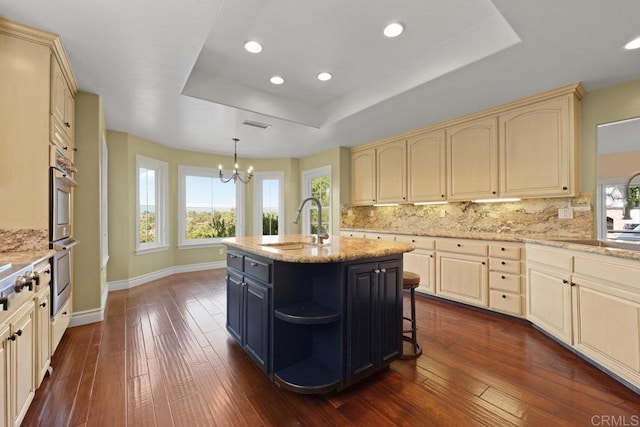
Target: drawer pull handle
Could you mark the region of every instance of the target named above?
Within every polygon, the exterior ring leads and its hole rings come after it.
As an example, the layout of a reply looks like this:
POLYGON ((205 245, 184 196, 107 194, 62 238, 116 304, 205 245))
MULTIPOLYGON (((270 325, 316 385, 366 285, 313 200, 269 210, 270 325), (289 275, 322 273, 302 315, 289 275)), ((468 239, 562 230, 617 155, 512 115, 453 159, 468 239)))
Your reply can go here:
POLYGON ((482 265, 486 265, 487 264, 483 261, 482 260, 482 265))
POLYGON ((386 273, 386 269, 384 268, 380 270, 382 273, 386 273))
POLYGON ((13 341, 15 341, 17 337, 16 336, 15 334, 14 334, 10 336, 9 335, 8 340, 13 341))
POLYGON ((505 251, 506 250, 503 246, 501 249, 501 251, 505 251))
POLYGON ((569 283, 568 280, 562 280, 562 283, 565 284, 569 283))
POLYGON ((502 265, 506 265, 506 262, 502 261, 501 263, 502 265))
POLYGON ((563 186, 562 189, 566 191, 568 188, 565 186, 563 186))
POLYGON ((417 241, 414 239, 411 240, 413 244, 414 243, 417 241))
POLYGON ((231 254, 229 254, 229 257, 233 259, 233 258, 237 258, 237 255, 231 254))
POLYGON ((571 286, 574 287, 577 285, 576 283, 572 282, 571 281, 571 286))
POLYGON ((505 280, 503 279, 505 279, 507 278, 503 275, 502 274, 501 279, 505 280))
POLYGON ((19 337, 20 336, 22 336, 23 331, 20 329, 16 331, 16 335, 19 337))
POLYGON ((44 307, 42 308, 46 307, 47 304, 48 303, 44 302, 40 304, 40 307, 44 307))
POLYGON ((506 295, 504 294, 502 294, 502 298, 505 299, 506 299, 506 295))
POLYGON ((250 264, 252 267, 256 267, 258 264, 255 262, 250 262, 250 264))
POLYGON ((65 317, 67 315, 67 311, 65 311, 62 313, 65 317))
POLYGON ((380 271, 379 269, 375 269, 374 271, 377 275, 378 273, 379 275, 380 271))
POLYGON ((461 247, 461 243, 460 245, 458 242, 457 247, 461 247))

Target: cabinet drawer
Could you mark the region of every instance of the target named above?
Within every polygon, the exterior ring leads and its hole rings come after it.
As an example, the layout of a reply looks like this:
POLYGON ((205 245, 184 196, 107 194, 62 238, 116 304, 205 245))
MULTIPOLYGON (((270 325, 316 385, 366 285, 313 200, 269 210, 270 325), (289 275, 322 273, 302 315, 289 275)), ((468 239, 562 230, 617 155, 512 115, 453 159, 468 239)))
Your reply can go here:
POLYGON ((229 252, 228 250, 227 255, 227 267, 234 268, 240 271, 242 271, 243 267, 243 256, 240 254, 233 252, 229 252))
POLYGON ((537 247, 527 247, 527 263, 532 262, 541 264, 547 267, 558 269, 567 272, 571 272, 573 267, 573 258, 571 255, 558 251, 542 249, 537 247))
POLYGON ((517 274, 521 274, 521 264, 519 260, 516 261, 504 259, 490 258, 489 261, 490 271, 496 271, 517 274))
POLYGON ((490 272, 490 289, 501 290, 518 294, 522 293, 521 292, 521 276, 513 274, 497 272, 490 272))
POLYGON ((372 233, 366 232, 368 233, 364 233, 364 237, 368 239, 377 240, 383 240, 394 241, 395 239, 395 235, 391 234, 376 233, 372 233))
POLYGON ((245 256, 244 269, 245 273, 246 273, 263 282, 267 283, 271 283, 271 264, 267 263, 267 262, 252 258, 248 256, 245 256))
POLYGON ((515 294, 493 290, 490 290, 490 308, 495 310, 520 316, 522 315, 522 307, 521 296, 515 294))
POLYGON ((417 249, 422 249, 433 250, 435 246, 435 240, 432 238, 420 236, 400 235, 395 236, 397 242, 413 243, 417 249))
POLYGON ((487 245, 478 243, 472 242, 468 240, 436 240, 436 247, 438 251, 454 252, 455 253, 475 255, 483 256, 487 256, 487 245))
POLYGON ((349 231, 340 231, 340 236, 343 237, 349 237, 364 238, 364 236, 365 236, 363 232, 349 231))
POLYGON ((489 247, 489 256, 493 257, 514 260, 521 260, 521 247, 516 247, 497 244, 490 244, 489 247))

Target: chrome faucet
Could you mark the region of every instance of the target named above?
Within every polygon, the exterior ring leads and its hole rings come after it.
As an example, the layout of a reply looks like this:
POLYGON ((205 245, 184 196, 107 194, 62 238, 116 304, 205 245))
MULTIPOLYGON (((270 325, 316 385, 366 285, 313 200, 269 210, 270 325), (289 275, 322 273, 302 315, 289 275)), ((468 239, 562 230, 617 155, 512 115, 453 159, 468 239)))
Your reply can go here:
POLYGON ((303 200, 293 221, 294 224, 298 224, 302 210, 304 206, 307 202, 312 201, 316 203, 318 207, 318 226, 317 235, 312 235, 313 240, 314 238, 314 243, 321 245, 323 244, 323 240, 329 238, 329 236, 322 226, 322 207, 320 201, 314 197, 310 197, 304 200, 303 200))
POLYGON ((630 205, 631 197, 631 181, 636 177, 640 176, 640 172, 637 172, 631 176, 628 180, 626 184, 626 198, 624 204, 623 216, 622 219, 625 220, 630 220, 631 218, 630 214, 631 208, 631 203, 630 205))

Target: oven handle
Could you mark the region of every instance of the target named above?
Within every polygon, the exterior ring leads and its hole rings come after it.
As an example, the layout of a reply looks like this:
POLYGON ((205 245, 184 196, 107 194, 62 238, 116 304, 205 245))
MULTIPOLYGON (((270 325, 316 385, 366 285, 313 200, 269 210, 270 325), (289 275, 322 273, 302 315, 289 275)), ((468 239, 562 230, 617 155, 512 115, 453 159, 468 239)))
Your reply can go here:
POLYGON ((77 245, 80 241, 74 240, 70 242, 65 242, 65 244, 55 243, 55 241, 52 245, 54 250, 59 251, 66 251, 77 245))

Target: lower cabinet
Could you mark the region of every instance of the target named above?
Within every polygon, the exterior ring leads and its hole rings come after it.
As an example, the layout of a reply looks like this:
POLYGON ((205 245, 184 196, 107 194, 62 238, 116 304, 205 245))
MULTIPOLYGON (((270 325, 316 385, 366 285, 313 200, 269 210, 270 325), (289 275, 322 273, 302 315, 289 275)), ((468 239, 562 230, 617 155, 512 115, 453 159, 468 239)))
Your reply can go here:
POLYGON ((241 275, 229 272, 227 279, 227 329, 255 362, 264 372, 268 374, 269 350, 269 327, 270 289, 256 281, 241 275))
POLYGON ((49 368, 51 359, 51 330, 50 307, 50 287, 47 285, 42 287, 35 297, 36 319, 36 387, 39 387, 49 368))
POLYGON ((487 262, 485 257, 447 253, 443 252, 437 252, 436 256, 437 264, 436 295, 465 303, 486 308, 489 300, 487 279, 488 275, 487 262))
POLYGON ((8 324, 0 328, 0 418, 0 427, 12 426, 9 408, 10 408, 9 396, 11 388, 9 382, 10 373, 9 366, 9 344, 10 328, 8 324))
POLYGON ((347 326, 348 330, 347 351, 347 376, 351 382, 367 375, 371 371, 379 368, 380 363, 397 358, 402 352, 402 264, 396 261, 376 263, 367 263, 348 266, 348 297, 347 326))
POLYGON ((9 386, 8 399, 10 420, 9 425, 20 425, 33 399, 35 392, 34 370, 35 360, 35 310, 32 302, 24 306, 9 323, 9 333, 6 339, 8 346, 5 350, 8 357, 8 382, 9 386))
POLYGON ((51 322, 51 355, 54 354, 61 339, 68 326, 71 319, 72 311, 72 298, 70 298, 59 311, 56 315, 51 322))

